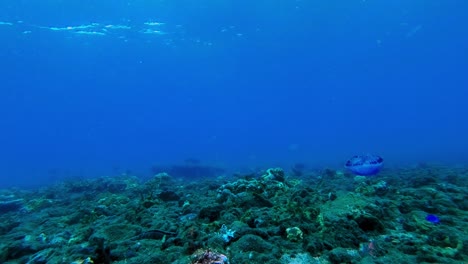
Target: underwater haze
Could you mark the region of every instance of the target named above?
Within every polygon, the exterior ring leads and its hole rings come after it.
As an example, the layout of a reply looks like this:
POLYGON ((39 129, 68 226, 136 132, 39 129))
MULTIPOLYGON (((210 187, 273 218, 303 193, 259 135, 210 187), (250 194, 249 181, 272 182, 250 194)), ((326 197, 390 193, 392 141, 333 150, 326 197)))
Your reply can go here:
POLYGON ((210 0, 132 1, 48 0, 36 1, 2 0, 0 4, 0 171, 1 186, 34 186, 48 184, 67 177, 89 177, 120 174, 128 171, 141 175, 150 174, 152 166, 182 163, 188 158, 232 171, 281 166, 288 168, 297 162, 310 166, 343 168, 345 161, 354 155, 370 153, 381 155, 388 166, 426 162, 458 164, 468 162, 468 15, 468 2, 460 0, 424 0, 406 1, 362 0, 218 1, 210 0))

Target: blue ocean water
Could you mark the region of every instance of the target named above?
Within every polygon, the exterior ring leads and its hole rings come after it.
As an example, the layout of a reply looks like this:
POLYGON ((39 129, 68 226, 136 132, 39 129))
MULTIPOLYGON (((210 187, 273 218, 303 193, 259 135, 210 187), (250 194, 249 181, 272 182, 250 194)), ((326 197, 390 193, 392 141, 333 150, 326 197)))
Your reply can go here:
POLYGON ((356 154, 375 153, 381 155, 389 166, 419 162, 463 163, 468 161, 468 73, 468 2, 459 0, 391 1, 376 0, 324 1, 186 1, 89 1, 35 1, 2 0, 0 4, 0 186, 26 186, 50 183, 60 178, 111 175, 129 171, 142 175, 150 173, 151 166, 178 163, 190 158, 234 171, 271 166, 289 167, 298 161, 313 166, 342 166, 347 159, 356 154))

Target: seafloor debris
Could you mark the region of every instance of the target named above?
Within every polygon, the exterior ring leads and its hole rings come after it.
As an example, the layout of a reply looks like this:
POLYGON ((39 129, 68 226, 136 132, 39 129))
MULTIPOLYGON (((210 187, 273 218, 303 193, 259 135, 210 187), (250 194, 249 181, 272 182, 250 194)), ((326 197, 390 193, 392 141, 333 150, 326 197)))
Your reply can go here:
POLYGON ((334 170, 287 172, 279 168, 265 170, 257 174, 191 180, 160 174, 144 182, 132 176, 68 181, 36 191, 14 190, 0 190, 0 263, 157 263, 190 264, 263 263, 272 264, 321 263, 466 263, 468 259, 468 188, 466 184, 468 169, 425 165, 414 168, 385 169, 374 177, 356 176, 334 170))
POLYGON ((0 214, 4 214, 6 213, 19 211, 24 209, 24 200, 22 199, 16 199, 15 197, 11 196, 0 196, 0 214))
POLYGON ((207 250, 197 250, 192 256, 192 264, 229 264, 229 262, 228 258, 224 255, 209 249, 207 250))

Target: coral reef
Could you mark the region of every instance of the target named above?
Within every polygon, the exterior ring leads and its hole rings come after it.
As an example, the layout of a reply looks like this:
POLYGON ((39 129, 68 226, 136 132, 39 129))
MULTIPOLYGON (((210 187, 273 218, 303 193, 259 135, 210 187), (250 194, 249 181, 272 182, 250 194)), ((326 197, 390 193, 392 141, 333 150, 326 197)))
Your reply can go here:
POLYGON ((426 165, 417 167, 392 169, 386 168, 374 177, 355 176, 330 169, 319 171, 308 171, 300 167, 301 172, 294 171, 290 174, 279 168, 268 169, 259 174, 189 180, 161 173, 146 181, 130 176, 76 180, 72 180, 38 190, 0 190, 0 263, 161 263, 188 264, 265 263, 269 264, 302 263, 466 263, 468 259, 468 188, 466 184, 468 169, 426 165))

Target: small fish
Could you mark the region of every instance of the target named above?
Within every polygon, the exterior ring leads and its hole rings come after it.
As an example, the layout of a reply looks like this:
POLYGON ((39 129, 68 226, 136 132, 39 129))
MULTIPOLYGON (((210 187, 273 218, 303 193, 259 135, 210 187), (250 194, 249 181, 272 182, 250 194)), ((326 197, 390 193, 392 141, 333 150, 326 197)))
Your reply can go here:
POLYGON ((144 25, 151 26, 161 26, 165 24, 166 23, 158 22, 145 22, 144 25))
POLYGON ((428 214, 425 219, 429 222, 430 222, 434 224, 436 224, 440 223, 440 220, 438 216, 432 214, 428 214))

